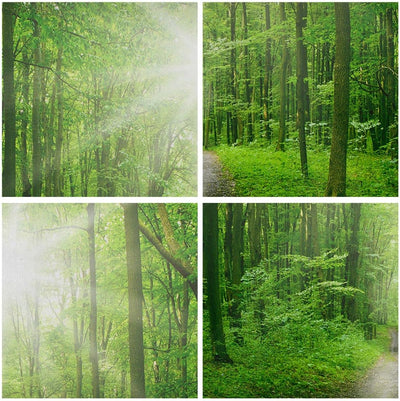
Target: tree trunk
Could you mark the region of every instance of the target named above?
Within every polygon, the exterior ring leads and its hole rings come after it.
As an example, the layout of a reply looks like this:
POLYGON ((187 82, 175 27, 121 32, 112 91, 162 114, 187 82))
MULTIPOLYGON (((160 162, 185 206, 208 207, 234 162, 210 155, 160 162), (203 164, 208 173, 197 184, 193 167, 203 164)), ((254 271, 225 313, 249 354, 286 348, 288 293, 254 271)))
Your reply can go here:
POLYGON ((32 186, 29 179, 28 168, 27 136, 28 118, 29 92, 29 82, 30 68, 28 60, 28 55, 25 49, 22 56, 24 61, 23 72, 22 97, 25 106, 23 116, 21 123, 21 171, 23 191, 22 196, 25 197, 31 197, 31 190, 32 186))
POLYGON ((249 240, 250 260, 251 266, 258 266, 261 260, 262 255, 261 254, 261 217, 260 204, 248 204, 248 234, 249 240))
POLYGON ((234 330, 235 341, 240 345, 243 343, 243 338, 238 330, 241 328, 240 294, 240 286, 242 275, 242 252, 243 248, 242 231, 243 205, 240 203, 233 204, 232 240, 232 266, 231 281, 229 284, 231 288, 232 296, 231 304, 229 310, 229 314, 231 318, 231 326, 234 330))
POLYGON ((92 393, 94 398, 100 398, 99 374, 97 340, 97 300, 96 277, 95 241, 94 223, 95 205, 93 204, 88 204, 87 208, 88 222, 89 252, 89 258, 90 290, 90 325, 89 330, 90 352, 90 358, 92 369, 92 393))
MULTIPOLYGON (((265 67, 264 85, 263 108, 263 116, 265 133, 267 142, 270 143, 271 141, 272 132, 269 121, 271 112, 270 113, 272 94, 271 95, 272 85, 272 69, 271 46, 271 39, 268 37, 266 40, 265 67)), ((265 27, 267 34, 270 29, 271 25, 270 20, 270 4, 265 2, 265 27)))
MULTIPOLYGON (((247 139, 248 143, 253 142, 254 136, 253 138, 253 133, 251 105, 251 91, 250 87, 249 66, 249 51, 248 46, 249 45, 245 44, 243 49, 244 55, 244 69, 245 87, 245 91, 247 106, 247 139)), ((242 18, 243 40, 246 42, 248 36, 246 3, 244 1, 242 4, 242 18)))
MULTIPOLYGON (((287 94, 286 90, 287 82, 287 73, 289 61, 289 53, 287 45, 287 36, 285 32, 281 39, 282 49, 282 53, 280 73, 280 107, 279 130, 279 134, 277 146, 277 151, 284 151, 284 145, 286 138, 286 110, 287 94)), ((286 23, 285 3, 279 3, 280 9, 280 15, 281 23, 284 24, 286 23)))
POLYGON ((3 192, 3 196, 15 196, 16 182, 16 134, 15 98, 14 77, 14 55, 13 50, 14 14, 14 4, 10 3, 3 3, 3 26, 2 30, 3 58, 3 105, 4 137, 4 156, 2 180, 3 192))
POLYGON ((129 319, 128 317, 129 335, 129 349, 131 398, 145 398, 144 350, 143 341, 143 335, 142 302, 143 298, 142 287, 141 258, 139 230, 138 211, 138 204, 123 204, 124 214, 128 279, 129 319))
POLYGON ((393 9, 389 6, 386 11, 386 27, 387 49, 387 67, 388 71, 387 80, 388 109, 387 111, 389 128, 390 146, 391 146, 390 151, 392 158, 397 158, 398 148, 398 125, 396 121, 397 107, 397 101, 396 73, 394 60, 395 60, 394 32, 393 23, 393 9))
POLYGON ((225 342, 225 337, 223 327, 221 307, 219 276, 218 249, 218 205, 207 203, 203 205, 203 226, 204 240, 203 244, 204 266, 204 273, 207 284, 207 306, 209 314, 211 337, 212 352, 214 360, 220 362, 233 363, 227 352, 225 342))
POLYGON ((324 196, 346 196, 346 163, 349 109, 349 83, 350 61, 350 18, 349 3, 335 3, 336 37, 336 53, 334 67, 334 98, 333 117, 332 138, 328 181, 324 196))
POLYGON ((56 66, 57 75, 56 80, 57 111, 58 122, 57 129, 56 143, 54 163, 54 175, 53 179, 54 183, 54 196, 62 196, 62 189, 61 184, 62 180, 61 167, 61 159, 63 139, 63 85, 61 80, 59 77, 61 73, 62 57, 63 53, 63 49, 61 46, 58 51, 56 66))
MULTIPOLYGON (((32 182, 33 187, 32 192, 33 196, 41 196, 41 149, 40 126, 41 103, 40 99, 41 89, 41 78, 42 72, 39 66, 41 62, 40 33, 40 28, 37 21, 33 19, 34 27, 33 36, 35 39, 34 58, 33 87, 32 116, 32 165, 33 169, 32 182)), ((37 7, 41 6, 36 3, 31 3, 32 10, 34 15, 38 12, 37 7)))
MULTIPOLYGON (((359 255, 359 232, 360 224, 361 208, 361 204, 356 203, 352 203, 350 206, 352 222, 351 220, 351 233, 347 247, 348 255, 346 261, 346 269, 348 273, 348 285, 352 287, 357 287, 357 275, 359 255)), ((357 319, 356 303, 354 295, 347 298, 346 307, 346 313, 349 320, 354 321, 357 319)))
POLYGON ((297 96, 297 126, 299 134, 299 143, 302 174, 306 179, 308 175, 307 152, 306 145, 305 124, 306 120, 306 100, 307 96, 306 92, 307 66, 307 49, 304 43, 303 33, 303 29, 306 25, 307 11, 307 3, 300 3, 296 3, 296 62, 297 84, 296 88, 297 96))
MULTIPOLYGON (((230 28, 231 35, 230 37, 232 44, 230 56, 230 82, 231 96, 231 100, 234 104, 237 97, 237 87, 236 64, 236 48, 234 44, 236 40, 236 11, 237 3, 233 2, 229 4, 230 28)), ((237 142, 238 138, 238 122, 236 106, 235 103, 232 107, 231 118, 231 130, 232 134, 231 137, 232 143, 237 142)))

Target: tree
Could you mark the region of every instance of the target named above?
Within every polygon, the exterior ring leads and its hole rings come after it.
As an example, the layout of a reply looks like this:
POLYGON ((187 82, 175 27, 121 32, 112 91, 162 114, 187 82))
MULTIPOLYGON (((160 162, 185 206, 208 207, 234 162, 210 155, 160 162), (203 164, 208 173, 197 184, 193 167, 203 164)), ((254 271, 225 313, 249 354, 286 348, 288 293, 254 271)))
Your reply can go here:
POLYGON ((90 324, 89 328, 90 346, 90 359, 92 367, 92 393, 94 398, 100 398, 99 370, 98 361, 97 334, 97 300, 96 277, 95 239, 94 224, 95 204, 90 203, 87 207, 88 224, 89 250, 90 283, 90 324))
POLYGON ((204 272, 207 285, 207 306, 209 314, 210 324, 210 329, 213 357, 215 361, 227 363, 233 363, 227 352, 224 333, 220 301, 220 295, 218 253, 218 211, 217 204, 204 204, 203 222, 204 242, 203 248, 204 262, 204 272))
MULTIPOLYGON (((287 46, 287 37, 286 32, 284 32, 281 39, 282 53, 280 71, 280 103, 279 126, 279 134, 277 146, 277 150, 283 151, 286 138, 286 104, 287 98, 286 93, 287 77, 287 73, 289 61, 289 52, 287 46)), ((286 18, 285 3, 279 3, 280 11, 280 19, 282 24, 286 24, 286 18)))
MULTIPOLYGON (((236 47, 232 46, 230 54, 230 86, 231 94, 232 110, 230 113, 231 118, 230 122, 232 134, 232 143, 236 143, 239 139, 238 128, 238 120, 236 108, 235 103, 237 99, 238 93, 237 87, 236 56, 236 47)), ((236 15, 237 3, 231 2, 229 5, 230 29, 230 39, 233 44, 236 40, 236 15)))
POLYGON ((333 118, 332 137, 328 181, 324 196, 346 196, 346 174, 347 152, 348 121, 349 119, 349 83, 350 61, 350 12, 348 3, 335 3, 336 51, 334 69, 334 103, 333 118))
POLYGON ((305 80, 307 79, 307 49, 304 43, 303 30, 306 26, 307 10, 307 3, 300 3, 296 3, 296 69, 297 81, 296 87, 297 99, 297 126, 299 133, 299 138, 300 154, 302 173, 306 179, 308 176, 307 155, 306 142, 305 126, 306 118, 306 100, 307 96, 306 89, 307 88, 305 80))
POLYGON ((33 56, 34 60, 33 83, 32 116, 32 196, 41 196, 42 181, 41 183, 42 176, 41 172, 42 160, 40 115, 41 113, 41 106, 40 102, 42 78, 41 63, 42 58, 41 54, 40 27, 37 18, 37 13, 40 13, 40 4, 31 3, 31 7, 33 16, 34 32, 33 30, 34 44, 34 52, 33 56))
MULTIPOLYGON (((361 211, 361 204, 357 203, 351 203, 351 233, 348 242, 347 247, 348 251, 348 255, 346 259, 346 269, 348 280, 348 285, 352 287, 357 287, 358 285, 357 278, 358 274, 359 254, 359 234, 361 211)), ((347 299, 346 306, 346 314, 349 320, 355 321, 357 317, 356 301, 354 296, 347 299)))
POLYGON ((16 135, 15 95, 14 80, 14 56, 13 41, 15 20, 14 11, 14 5, 11 3, 3 3, 3 27, 2 29, 3 37, 2 41, 3 45, 3 101, 4 141, 4 159, 2 180, 3 192, 3 196, 15 196, 16 180, 16 135))
POLYGON ((129 317, 129 357, 130 363, 131 395, 132 398, 145 398, 144 350, 143 343, 142 298, 143 300, 142 285, 141 260, 139 232, 138 209, 137 204, 124 204, 125 222, 126 249, 127 257, 128 281, 129 317))

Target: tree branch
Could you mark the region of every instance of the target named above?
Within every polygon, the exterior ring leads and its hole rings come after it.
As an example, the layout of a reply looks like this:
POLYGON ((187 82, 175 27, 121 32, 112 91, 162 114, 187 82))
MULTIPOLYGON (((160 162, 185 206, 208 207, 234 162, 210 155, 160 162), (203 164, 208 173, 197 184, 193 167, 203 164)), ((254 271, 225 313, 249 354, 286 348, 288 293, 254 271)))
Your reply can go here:
POLYGON ((190 277, 193 273, 189 268, 185 267, 183 263, 179 260, 174 257, 163 245, 151 232, 139 219, 139 228, 142 233, 147 239, 155 247, 162 257, 168 261, 184 278, 188 279, 189 284, 195 295, 197 300, 197 278, 190 277))

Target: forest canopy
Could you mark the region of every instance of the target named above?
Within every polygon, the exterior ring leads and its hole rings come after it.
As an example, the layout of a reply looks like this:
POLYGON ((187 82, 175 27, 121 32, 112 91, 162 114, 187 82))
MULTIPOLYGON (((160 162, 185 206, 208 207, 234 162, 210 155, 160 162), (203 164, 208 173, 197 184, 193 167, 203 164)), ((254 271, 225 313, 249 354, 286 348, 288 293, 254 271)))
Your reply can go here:
POLYGON ((346 196, 346 184, 349 196, 397 196, 398 134, 398 8, 396 3, 290 3, 237 2, 225 3, 204 3, 203 65, 204 147, 216 152, 236 183, 235 196, 346 196))
POLYGON ((196 397, 197 392, 197 309, 196 294, 191 287, 197 287, 197 206, 190 204, 88 204, 3 204, 3 398, 108 398, 157 397, 172 398, 196 397))
POLYGON ((3 3, 3 184, 3 196, 192 196, 196 194, 197 88, 197 8, 195 4, 182 3, 3 3))

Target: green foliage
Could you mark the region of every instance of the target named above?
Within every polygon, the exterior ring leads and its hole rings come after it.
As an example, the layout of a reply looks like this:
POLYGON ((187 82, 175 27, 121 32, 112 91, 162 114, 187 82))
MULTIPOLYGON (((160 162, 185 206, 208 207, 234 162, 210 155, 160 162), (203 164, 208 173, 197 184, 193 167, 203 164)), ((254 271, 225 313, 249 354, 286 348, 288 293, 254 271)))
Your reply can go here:
MULTIPOLYGON (((271 303, 266 312, 268 319, 265 332, 256 336, 259 332, 252 311, 243 316, 246 329, 242 331, 245 343, 244 347, 237 346, 230 335, 228 347, 234 359, 234 365, 212 363, 205 348, 204 373, 204 396, 212 398, 326 398, 346 396, 354 383, 388 346, 388 339, 381 334, 378 339, 368 342, 364 340, 362 328, 355 325, 350 325, 339 318, 333 321, 316 320, 309 317, 300 304, 297 309, 288 309, 271 303)), ((229 334, 229 327, 224 328, 229 334)))
MULTIPOLYGON (((326 184, 329 159, 329 152, 320 148, 308 152, 309 178, 304 180, 301 173, 300 161, 298 157, 298 151, 295 146, 287 147, 286 152, 276 152, 274 146, 229 147, 225 145, 214 148, 218 154, 224 166, 230 173, 236 183, 235 196, 323 196, 326 184)), ((347 177, 347 196, 397 196, 398 175, 397 162, 384 155, 349 152, 348 156, 347 177)))
POLYGON ((26 152, 18 134, 16 153, 17 157, 17 196, 21 196, 23 188, 21 168, 24 163, 28 179, 32 182, 32 112, 32 72, 38 70, 41 78, 41 122, 41 153, 42 196, 178 196, 194 194, 196 189, 196 80, 194 63, 196 42, 196 8, 194 4, 183 4, 179 7, 167 4, 111 3, 100 5, 96 3, 42 3, 33 8, 32 4, 15 3, 16 15, 14 34, 17 125, 17 131, 24 129, 27 140, 26 152), (39 67, 32 64, 35 46, 40 45, 42 57, 39 67), (32 39, 34 25, 33 16, 38 24, 41 37, 32 39), (60 179, 62 194, 53 194, 56 179, 60 179), (27 78, 23 73, 28 62, 30 71, 27 78), (62 49, 62 57, 59 64, 58 55, 62 49), (61 137, 62 145, 57 149, 61 137))
POLYGON ((241 223, 243 238, 241 284, 233 286, 229 277, 229 247, 223 247, 230 237, 225 235, 229 228, 229 205, 219 205, 220 245, 220 276, 222 297, 223 327, 228 356, 233 360, 233 364, 214 362, 208 317, 210 310, 204 312, 203 377, 204 396, 212 398, 344 398, 353 397, 361 380, 382 354, 388 353, 392 328, 388 327, 387 323, 397 327, 397 272, 398 268, 397 217, 397 204, 362 204, 360 208, 360 221, 355 218, 356 205, 336 204, 242 204, 245 212, 241 223), (233 315, 231 310, 236 300, 239 313, 233 315), (352 265, 355 251, 359 253, 356 267, 352 265), (256 247, 260 257, 257 263, 253 263, 256 247))
MULTIPOLYGON (((3 304, 3 396, 10 398, 75 398, 77 384, 77 357, 82 359, 82 398, 92 397, 91 370, 88 331, 90 316, 89 281, 89 266, 86 204, 20 204, 3 207, 3 240, 8 251, 4 253, 3 265, 6 300, 3 304), (38 337, 37 360, 33 360, 35 353, 35 342, 38 337)), ((141 251, 143 286, 143 304, 146 392, 148 397, 194 397, 197 393, 197 305, 194 296, 189 291, 187 309, 183 302, 186 287, 181 275, 172 268, 146 239, 141 238, 141 251), (181 345, 182 335, 187 335, 187 345, 181 345), (183 325, 182 316, 187 313, 187 325, 183 325), (183 364, 187 364, 187 372, 183 375, 183 364)), ((124 214, 120 204, 96 204, 95 226, 98 347, 101 392, 105 398, 129 398, 128 297, 124 214)), ((190 266, 195 266, 197 257, 197 207, 190 204, 167 204, 166 208, 174 236, 180 249, 178 257, 190 266)), ((165 245, 165 239, 155 204, 142 204, 139 215, 165 245)))

